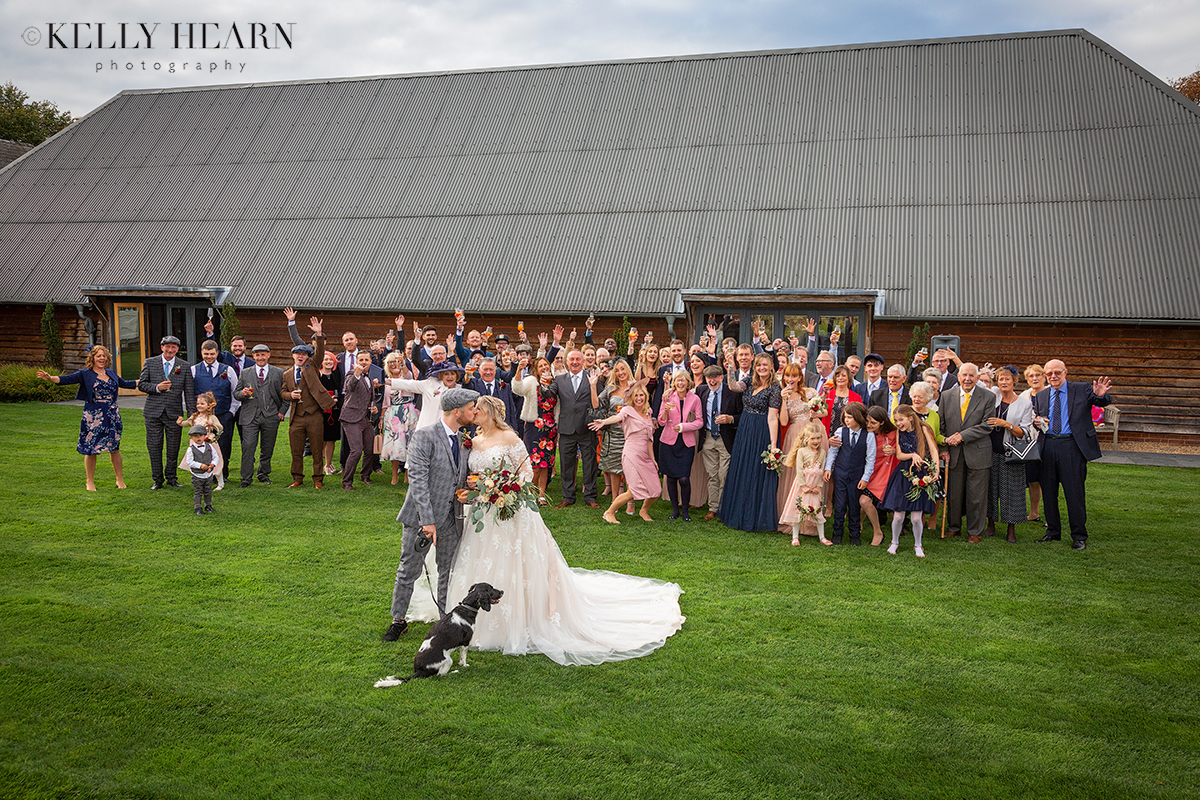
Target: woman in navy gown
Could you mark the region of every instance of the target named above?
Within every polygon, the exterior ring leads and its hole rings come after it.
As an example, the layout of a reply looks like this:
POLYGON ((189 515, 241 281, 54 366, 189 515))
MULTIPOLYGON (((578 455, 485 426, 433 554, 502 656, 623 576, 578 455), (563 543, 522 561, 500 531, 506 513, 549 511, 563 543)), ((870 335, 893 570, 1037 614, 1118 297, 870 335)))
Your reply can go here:
POLYGON ((79 384, 76 399, 84 401, 77 451, 85 456, 86 490, 96 491, 95 474, 98 453, 109 453, 114 470, 116 487, 124 489, 122 456, 119 449, 123 426, 117 405, 117 399, 120 388, 135 389, 136 381, 122 379, 110 366, 113 362, 110 351, 102 345, 96 345, 88 352, 84 369, 68 375, 53 376, 39 369, 37 373, 38 377, 62 385, 79 384))
POLYGON ((733 381, 736 370, 732 355, 727 356, 726 369, 731 390, 743 392, 743 409, 734 443, 718 516, 727 526, 746 531, 775 531, 778 524, 776 502, 778 474, 762 463, 762 453, 769 447, 777 446, 779 410, 782 404, 780 388, 774 379, 776 368, 770 355, 760 354, 753 360, 749 385, 733 381))

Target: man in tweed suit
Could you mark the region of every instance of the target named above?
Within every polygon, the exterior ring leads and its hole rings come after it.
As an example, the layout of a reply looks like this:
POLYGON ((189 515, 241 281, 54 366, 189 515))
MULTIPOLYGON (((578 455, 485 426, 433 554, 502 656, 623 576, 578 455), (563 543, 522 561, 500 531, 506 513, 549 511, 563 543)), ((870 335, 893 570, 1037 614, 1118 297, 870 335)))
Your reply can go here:
POLYGON ((182 430, 177 420, 181 415, 187 417, 195 412, 195 394, 190 363, 176 357, 181 343, 175 336, 163 336, 160 342, 161 355, 145 359, 138 381, 138 389, 147 395, 144 408, 146 438, 152 469, 152 490, 160 489, 164 484, 179 488, 176 476, 182 430), (166 444, 166 463, 164 472, 163 451, 164 437, 166 444))
POLYGON ((321 489, 324 475, 324 415, 335 405, 335 401, 321 383, 318 373, 323 358, 325 337, 320 318, 310 317, 310 329, 313 333, 313 345, 302 344, 292 348, 294 365, 284 373, 280 392, 282 399, 290 403, 289 443, 292 455, 291 471, 293 480, 288 489, 302 487, 304 474, 304 452, 306 439, 310 444, 313 463, 314 488, 321 489))
POLYGON ((476 401, 480 394, 471 390, 455 388, 441 394, 442 421, 417 430, 408 441, 408 467, 409 484, 404 503, 397 519, 402 525, 402 554, 395 580, 391 610, 392 622, 383 637, 383 641, 395 641, 408 628, 405 619, 415 582, 421 573, 425 559, 425 551, 416 549, 418 537, 428 537, 435 549, 438 572, 438 605, 444 612, 450 575, 462 533, 461 506, 456 497, 457 490, 465 485, 468 472, 468 450, 459 446, 459 429, 474 422, 476 401))
POLYGON ((242 400, 239 415, 242 434, 241 475, 241 488, 248 488, 254 479, 255 449, 261 447, 258 471, 260 482, 268 483, 271 470, 271 461, 280 423, 284 418, 289 405, 282 397, 283 370, 269 364, 270 348, 265 344, 256 344, 252 352, 254 366, 244 368, 239 375, 236 396, 242 400))

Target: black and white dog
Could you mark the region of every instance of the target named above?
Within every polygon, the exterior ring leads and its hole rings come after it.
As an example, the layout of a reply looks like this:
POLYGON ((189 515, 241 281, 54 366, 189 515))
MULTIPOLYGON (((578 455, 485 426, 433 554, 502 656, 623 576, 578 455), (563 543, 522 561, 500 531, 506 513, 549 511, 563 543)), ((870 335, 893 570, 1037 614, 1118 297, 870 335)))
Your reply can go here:
POLYGON ((400 679, 395 676, 389 676, 376 682, 373 686, 380 688, 395 686, 416 678, 448 675, 453 663, 453 649, 460 648, 460 666, 467 667, 466 657, 467 649, 473 635, 475 621, 479 610, 487 611, 503 597, 503 592, 486 583, 472 585, 463 601, 433 625, 414 658, 414 673, 408 678, 400 679))

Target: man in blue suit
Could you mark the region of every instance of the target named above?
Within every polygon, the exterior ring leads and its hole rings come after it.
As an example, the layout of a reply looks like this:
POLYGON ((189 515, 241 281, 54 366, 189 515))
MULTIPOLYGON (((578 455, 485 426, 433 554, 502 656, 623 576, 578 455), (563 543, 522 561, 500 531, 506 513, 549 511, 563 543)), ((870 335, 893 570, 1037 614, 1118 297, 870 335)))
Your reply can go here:
POLYGON ((1058 503, 1059 486, 1066 500, 1073 549, 1084 550, 1087 543, 1085 489, 1087 462, 1102 457, 1091 415, 1092 406, 1103 407, 1113 402, 1110 395, 1111 381, 1105 376, 1091 383, 1066 381, 1067 370, 1063 361, 1055 359, 1044 365, 1049 386, 1033 398, 1034 413, 1044 433, 1042 450, 1041 481, 1048 532, 1038 542, 1061 540, 1061 521, 1058 503))
POLYGON ((523 427, 517 415, 516 407, 510 384, 498 376, 496 361, 491 357, 485 357, 480 363, 476 374, 466 383, 466 387, 482 395, 498 397, 505 405, 505 421, 519 436, 523 434, 523 427))

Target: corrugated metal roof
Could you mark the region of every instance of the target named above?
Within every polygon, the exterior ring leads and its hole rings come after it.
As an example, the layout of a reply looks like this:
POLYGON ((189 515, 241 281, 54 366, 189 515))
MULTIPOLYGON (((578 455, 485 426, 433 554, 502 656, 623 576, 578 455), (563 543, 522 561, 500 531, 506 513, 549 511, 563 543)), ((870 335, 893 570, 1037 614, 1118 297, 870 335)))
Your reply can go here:
POLYGON ((680 288, 802 286, 825 290, 886 290, 885 316, 1200 319, 1200 109, 1084 30, 350 79, 123 92, 0 173, 0 302, 74 300, 82 284, 232 285, 231 301, 248 307, 443 309, 461 305, 475 311, 592 311, 658 314, 674 312, 680 288))

